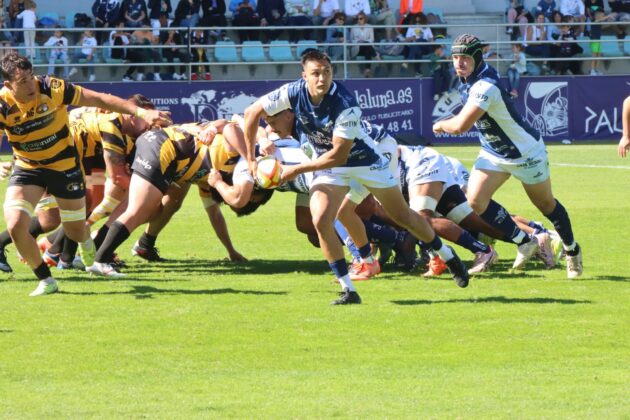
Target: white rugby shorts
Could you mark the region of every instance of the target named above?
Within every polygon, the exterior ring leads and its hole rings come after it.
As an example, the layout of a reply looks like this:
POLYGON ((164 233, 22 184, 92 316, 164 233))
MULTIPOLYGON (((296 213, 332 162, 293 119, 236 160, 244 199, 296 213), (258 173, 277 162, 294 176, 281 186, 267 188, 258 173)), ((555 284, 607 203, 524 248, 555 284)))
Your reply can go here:
POLYGON ((550 171, 548 157, 544 143, 541 140, 538 145, 531 150, 523 157, 516 159, 507 159, 497 157, 482 149, 480 152, 474 165, 474 169, 492 171, 505 173, 509 173, 524 184, 534 185, 546 181, 550 176, 550 171))

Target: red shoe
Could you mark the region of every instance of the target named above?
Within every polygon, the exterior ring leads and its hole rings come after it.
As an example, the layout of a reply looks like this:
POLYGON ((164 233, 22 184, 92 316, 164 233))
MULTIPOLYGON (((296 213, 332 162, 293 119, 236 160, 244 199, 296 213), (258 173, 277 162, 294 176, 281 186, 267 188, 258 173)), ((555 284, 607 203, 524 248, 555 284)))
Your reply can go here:
POLYGON ((191 80, 198 80, 198 76, 197 73, 191 73, 191 80))
POLYGON ((43 253, 49 249, 52 245, 45 235, 44 237, 43 237, 37 241, 37 243, 41 253, 43 253))
POLYGON ((380 264, 377 259, 372 263, 362 262, 359 267, 357 271, 350 273, 350 279, 354 281, 360 281, 367 280, 381 272, 380 264))
POLYGON ((430 261, 428 265, 428 270, 422 275, 425 277, 433 277, 441 275, 448 268, 444 261, 438 256, 434 256, 430 261))
POLYGON ((207 80, 211 80, 212 78, 212 77, 210 72, 206 72, 204 75, 204 79, 207 80))

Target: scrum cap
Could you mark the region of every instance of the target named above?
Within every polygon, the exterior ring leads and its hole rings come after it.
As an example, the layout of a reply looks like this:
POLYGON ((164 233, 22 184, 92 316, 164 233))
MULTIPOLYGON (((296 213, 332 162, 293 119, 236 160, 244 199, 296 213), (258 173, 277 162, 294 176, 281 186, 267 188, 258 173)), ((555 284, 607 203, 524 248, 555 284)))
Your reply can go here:
POLYGON ((454 39, 451 51, 452 55, 461 55, 470 56, 473 60, 474 64, 473 68, 476 70, 483 60, 483 53, 482 49, 483 45, 479 38, 470 34, 463 34, 454 39))

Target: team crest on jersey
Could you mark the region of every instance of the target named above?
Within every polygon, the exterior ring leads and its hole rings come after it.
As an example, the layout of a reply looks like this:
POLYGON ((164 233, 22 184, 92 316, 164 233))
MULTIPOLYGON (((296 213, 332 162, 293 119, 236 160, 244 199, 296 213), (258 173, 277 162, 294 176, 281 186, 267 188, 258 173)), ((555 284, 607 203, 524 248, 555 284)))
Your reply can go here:
POLYGON ((39 114, 42 114, 48 111, 49 109, 48 105, 44 103, 45 104, 41 104, 36 108, 36 112, 39 114))
POLYGON ((52 79, 51 82, 51 88, 54 89, 59 89, 62 85, 61 81, 57 79, 52 79))
POLYGON ((84 189, 84 183, 74 182, 66 185, 66 187, 67 191, 72 192, 80 191, 80 190, 84 189))
POLYGON ((525 110, 525 118, 542 136, 553 136, 568 135, 568 82, 532 82, 527 85, 524 96, 525 110))

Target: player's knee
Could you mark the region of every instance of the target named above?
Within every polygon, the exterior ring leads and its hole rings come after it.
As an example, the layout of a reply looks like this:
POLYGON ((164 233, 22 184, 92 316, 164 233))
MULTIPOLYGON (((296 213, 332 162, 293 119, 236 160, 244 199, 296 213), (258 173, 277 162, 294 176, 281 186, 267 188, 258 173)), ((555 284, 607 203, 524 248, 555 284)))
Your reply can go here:
POLYGON ((486 210, 488 205, 487 201, 469 197, 468 202, 470 206, 474 211, 476 213, 480 215, 484 213, 486 210))
POLYGON ((10 199, 5 201, 4 206, 3 205, 6 226, 11 236, 18 234, 23 231, 27 231, 32 217, 34 213, 33 205, 28 201, 21 199, 10 199))
POLYGON ((313 218, 312 221, 315 228, 317 232, 321 232, 328 227, 332 226, 335 218, 333 214, 328 214, 331 212, 325 212, 320 214, 313 214, 313 218))

